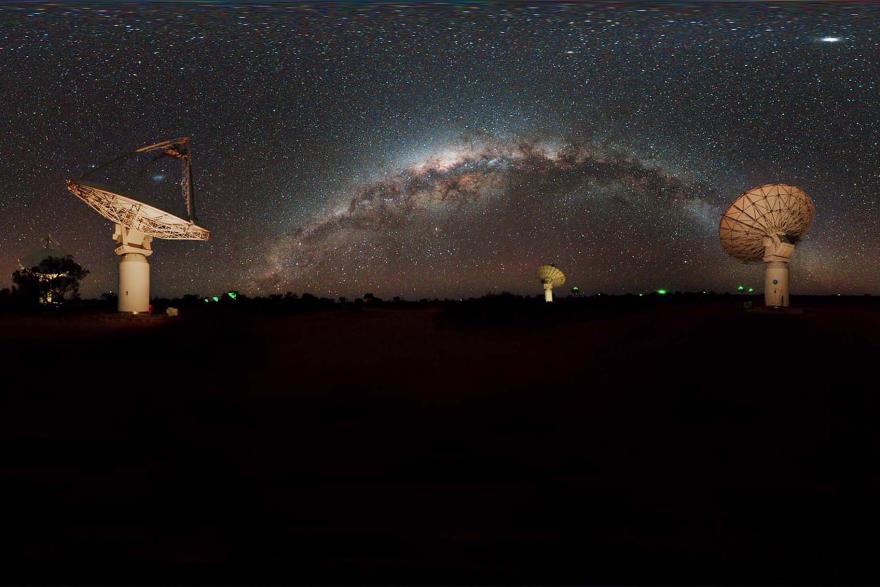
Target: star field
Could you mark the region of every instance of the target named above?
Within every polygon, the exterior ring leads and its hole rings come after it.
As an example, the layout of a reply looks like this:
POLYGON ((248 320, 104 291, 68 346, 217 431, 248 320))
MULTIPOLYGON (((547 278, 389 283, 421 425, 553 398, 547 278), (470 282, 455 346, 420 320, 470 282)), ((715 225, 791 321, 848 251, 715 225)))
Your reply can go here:
MULTIPOLYGON (((207 243, 154 241, 152 294, 164 296, 238 289, 255 295, 288 291, 333 296, 459 297, 501 291, 540 294, 533 272, 539 263, 557 263, 583 292, 633 292, 655 289, 732 291, 740 282, 760 287, 763 270, 726 258, 717 240, 718 219, 725 206, 747 188, 780 181, 802 187, 816 202, 816 220, 791 262, 793 293, 880 293, 880 7, 863 4, 741 4, 710 6, 622 4, 205 6, 201 5, 0 6, 0 122, 0 287, 8 287, 18 257, 35 248, 48 232, 92 272, 81 289, 86 297, 115 289, 116 268, 111 225, 64 190, 64 181, 122 153, 170 137, 191 136, 199 223, 213 232, 207 243)), ((114 185, 132 185, 146 201, 182 215, 175 166, 146 166, 138 184, 124 168, 105 178, 114 185)))

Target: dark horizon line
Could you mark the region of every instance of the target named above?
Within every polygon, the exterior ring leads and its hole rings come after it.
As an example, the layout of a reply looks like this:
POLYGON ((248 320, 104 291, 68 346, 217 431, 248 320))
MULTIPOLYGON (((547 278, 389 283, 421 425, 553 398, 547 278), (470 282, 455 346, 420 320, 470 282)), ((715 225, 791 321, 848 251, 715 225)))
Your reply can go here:
MULTIPOLYGON (((338 301, 341 297, 349 301, 365 298, 369 294, 375 300, 392 301, 396 298, 402 301, 446 301, 477 300, 496 297, 508 297, 524 299, 543 299, 543 293, 531 294, 519 294, 505 291, 494 293, 453 297, 438 297, 424 296, 408 298, 400 295, 386 297, 368 292, 354 296, 348 295, 329 296, 315 294, 307 291, 301 292, 280 292, 271 294, 253 295, 237 290, 226 290, 219 293, 213 293, 206 295, 189 293, 176 296, 151 296, 151 300, 182 300, 188 297, 201 300, 209 299, 213 296, 225 296, 230 292, 235 292, 237 296, 251 300, 271 299, 279 297, 283 299, 301 299, 306 296, 320 300, 338 301)), ((700 290, 664 290, 662 294, 659 290, 637 292, 615 293, 600 292, 573 294, 568 291, 554 295, 554 299, 584 299, 596 297, 618 298, 623 297, 659 297, 691 295, 696 296, 721 296, 754 297, 764 296, 764 292, 756 290, 751 292, 700 290)), ((879 293, 808 293, 792 294, 797 298, 809 297, 813 298, 836 297, 880 297, 879 293)), ((81 298, 81 301, 103 301, 100 297, 81 298)), ((117 297, 116 293, 106 292, 111 297, 117 297)))

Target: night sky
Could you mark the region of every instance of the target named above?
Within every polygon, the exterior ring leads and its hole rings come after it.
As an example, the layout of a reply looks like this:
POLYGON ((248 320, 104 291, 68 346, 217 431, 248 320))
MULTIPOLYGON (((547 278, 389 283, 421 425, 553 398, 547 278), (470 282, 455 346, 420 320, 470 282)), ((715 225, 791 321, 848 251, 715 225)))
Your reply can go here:
MULTIPOLYGON (((740 282, 761 289, 764 269, 727 258, 718 241, 718 216, 739 193, 766 182, 800 185, 816 202, 816 220, 792 261, 792 292, 880 294, 880 7, 868 5, 785 5, 650 6, 646 5, 304 5, 289 7, 176 5, 0 7, 0 287, 9 287, 18 257, 35 248, 48 232, 92 272, 81 288, 85 297, 115 290, 117 275, 111 224, 66 191, 64 180, 139 146, 178 136, 191 136, 199 224, 213 231, 211 242, 153 241, 153 295, 210 294, 233 288, 255 295, 290 291, 327 296, 463 297, 493 292, 542 293, 534 271, 540 263, 556 263, 582 291, 616 293, 664 289, 733 291, 740 282)), ((145 158, 108 171, 104 182, 182 216, 175 166, 145 158)))

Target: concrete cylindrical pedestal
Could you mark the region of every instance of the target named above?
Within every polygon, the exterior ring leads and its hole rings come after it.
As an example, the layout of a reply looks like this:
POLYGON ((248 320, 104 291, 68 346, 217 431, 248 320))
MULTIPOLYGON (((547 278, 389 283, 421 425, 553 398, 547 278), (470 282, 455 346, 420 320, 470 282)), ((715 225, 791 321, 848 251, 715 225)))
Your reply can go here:
POLYGON ((789 271, 787 262, 775 261, 766 262, 765 285, 765 305, 769 307, 789 307, 789 271))
POLYGON ((149 296, 150 288, 149 265, 146 255, 135 253, 127 253, 120 256, 119 269, 119 283, 118 312, 148 312, 150 303, 149 296))

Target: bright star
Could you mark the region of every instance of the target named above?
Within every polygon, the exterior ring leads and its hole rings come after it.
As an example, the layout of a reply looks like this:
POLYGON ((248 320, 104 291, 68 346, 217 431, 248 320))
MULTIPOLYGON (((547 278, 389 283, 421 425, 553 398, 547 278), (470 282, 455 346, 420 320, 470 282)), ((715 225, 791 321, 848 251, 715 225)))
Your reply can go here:
POLYGON ((820 38, 821 43, 822 42, 829 43, 834 43, 842 41, 842 37, 827 36, 820 38))

